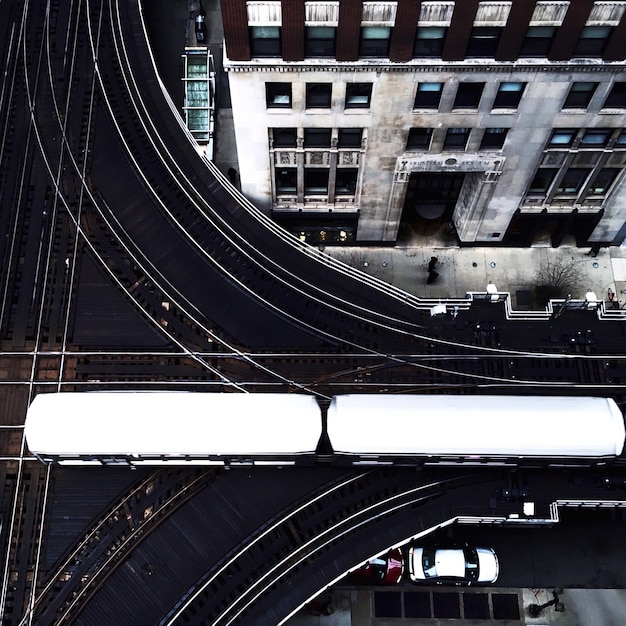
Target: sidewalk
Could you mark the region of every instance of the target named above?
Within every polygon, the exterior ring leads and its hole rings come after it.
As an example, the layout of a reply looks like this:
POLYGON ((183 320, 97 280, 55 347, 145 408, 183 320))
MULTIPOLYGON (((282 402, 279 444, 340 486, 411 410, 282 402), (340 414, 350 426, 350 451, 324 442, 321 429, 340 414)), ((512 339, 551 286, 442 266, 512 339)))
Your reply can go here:
MULTIPOLYGON (((626 613, 626 590, 610 589, 565 589, 559 593, 559 600, 564 606, 564 611, 557 611, 554 606, 547 606, 538 617, 531 617, 527 608, 532 604, 542 605, 553 599, 552 589, 506 589, 482 587, 466 589, 465 593, 474 594, 505 595, 513 599, 519 612, 519 619, 497 619, 497 623, 525 626, 623 626, 626 613)), ((285 622, 286 626, 386 626, 392 622, 396 624, 431 626, 453 623, 457 626, 469 626, 479 624, 495 623, 493 619, 483 619, 456 618, 450 621, 445 618, 390 618, 375 617, 374 605, 376 592, 368 588, 359 590, 336 589, 323 596, 332 598, 333 612, 329 615, 314 616, 303 610, 285 622)), ((434 587, 435 592, 460 593, 457 587, 434 587)), ((380 587, 381 592, 400 594, 403 588, 380 587)), ((493 597, 489 604, 493 605, 493 597)))
POLYGON ((574 300, 584 300, 587 291, 592 291, 609 306, 609 288, 621 305, 626 305, 626 246, 603 248, 595 258, 587 255, 588 249, 563 246, 559 248, 543 247, 519 248, 445 246, 440 242, 425 246, 421 241, 390 247, 371 246, 347 247, 326 247, 324 252, 330 256, 419 297, 428 298, 463 298, 469 292, 486 292, 488 282, 494 283, 497 291, 510 293, 513 310, 533 309, 532 294, 536 284, 536 271, 550 263, 561 262, 565 267, 570 265, 577 278, 575 285, 568 291, 574 300), (435 269, 439 275, 433 284, 427 284, 429 262, 433 256, 437 258, 435 269))
MULTIPOLYGON (((574 244, 552 248, 547 239, 530 248, 482 247, 461 247, 447 234, 443 225, 439 232, 428 236, 421 236, 409 227, 403 233, 409 239, 386 246, 326 246, 324 252, 330 256, 419 297, 428 298, 464 298, 468 292, 485 293, 490 280, 499 293, 509 292, 513 310, 528 310, 532 308, 531 295, 536 284, 535 277, 537 269, 559 259, 565 265, 572 264, 579 280, 570 292, 573 300, 585 300, 585 294, 591 289, 609 308, 608 294, 610 288, 620 305, 626 305, 626 245, 602 248, 595 258, 586 255, 590 248, 577 248, 574 244), (439 260, 435 268, 439 275, 434 283, 426 285, 428 263, 434 255, 439 260)), ((214 163, 226 175, 231 167, 238 171, 238 161, 233 121, 228 90, 228 78, 221 66, 221 17, 216 0, 205 0, 204 5, 207 12, 207 21, 212 24, 209 36, 219 78, 216 136, 214 163)), ((190 7, 195 4, 194 0, 187 0, 190 7)))

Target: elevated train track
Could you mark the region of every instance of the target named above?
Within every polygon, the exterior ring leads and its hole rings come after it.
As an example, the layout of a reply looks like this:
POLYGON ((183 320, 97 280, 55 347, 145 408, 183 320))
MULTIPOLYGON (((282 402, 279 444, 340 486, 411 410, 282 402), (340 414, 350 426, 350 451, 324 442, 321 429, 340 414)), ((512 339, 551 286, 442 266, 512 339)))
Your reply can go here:
MULTIPOLYGON (((529 332, 522 321, 508 327, 502 315, 459 301, 458 319, 440 320, 436 330, 430 327, 429 304, 337 263, 287 235, 238 195, 211 164, 201 163, 163 93, 150 58, 137 2, 0 1, 0 33, 3 74, 0 101, 0 346, 2 421, 0 459, 3 529, 11 529, 4 551, 0 610, 6 623, 47 623, 60 607, 71 618, 98 610, 88 601, 101 579, 108 579, 100 598, 124 588, 126 580, 98 570, 94 559, 86 570, 39 596, 34 588, 45 578, 58 581, 59 571, 43 571, 42 554, 51 486, 48 471, 26 455, 21 424, 29 401, 35 394, 53 389, 151 388, 162 387, 250 391, 305 390, 324 398, 346 391, 414 391, 451 390, 456 393, 511 392, 538 386, 550 393, 614 395, 623 409, 626 360, 593 315, 564 313, 550 330, 529 332), (118 349, 88 316, 97 302, 84 294, 88 263, 95 265, 121 304, 109 305, 124 320, 139 315, 154 336, 149 341, 139 336, 137 349, 118 349), (593 343, 569 342, 569 338, 591 328, 593 343), (79 319, 83 344, 74 340, 79 319), (141 349, 151 341, 160 349, 141 349)), ((256 619, 276 603, 269 578, 253 601, 236 591, 251 582, 242 572, 264 559, 243 541, 240 572, 233 578, 216 555, 216 569, 187 581, 199 602, 185 607, 179 587, 158 617, 183 609, 194 623, 220 618, 225 623, 256 619), (203 600, 205 576, 224 589, 221 610, 203 600)), ((293 571, 284 550, 302 544, 304 535, 287 520, 274 544, 280 592, 288 603, 284 582, 298 587, 302 598, 320 581, 307 582, 309 568, 293 571)), ((351 565, 338 552, 348 545, 331 542, 309 558, 329 576, 351 565)), ((317 522, 330 528, 333 515, 346 519, 357 504, 349 499, 336 501, 317 522)), ((125 562, 141 567, 141 548, 134 548, 125 562)), ((368 497, 379 498, 385 476, 368 497)), ((148 598, 160 595, 157 584, 148 598)))

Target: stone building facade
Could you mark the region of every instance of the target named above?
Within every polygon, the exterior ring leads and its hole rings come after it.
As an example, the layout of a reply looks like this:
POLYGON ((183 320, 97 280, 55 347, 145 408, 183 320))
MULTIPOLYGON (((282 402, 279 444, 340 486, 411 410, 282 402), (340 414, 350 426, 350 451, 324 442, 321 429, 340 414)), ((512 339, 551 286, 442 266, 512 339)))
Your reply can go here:
POLYGON ((444 226, 464 245, 528 246, 543 240, 554 246, 574 242, 579 246, 620 243, 626 235, 626 1, 459 0, 455 1, 400 0, 386 1, 231 0, 222 3, 225 43, 224 65, 229 75, 243 193, 291 231, 310 243, 395 242, 406 227, 427 235, 444 226))

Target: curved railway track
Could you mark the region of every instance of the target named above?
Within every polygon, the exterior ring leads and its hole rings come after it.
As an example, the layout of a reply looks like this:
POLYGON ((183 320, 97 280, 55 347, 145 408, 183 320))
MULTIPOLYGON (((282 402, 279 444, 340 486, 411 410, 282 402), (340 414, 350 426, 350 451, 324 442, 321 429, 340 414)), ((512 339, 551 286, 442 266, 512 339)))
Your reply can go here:
MULTIPOLYGON (((297 281, 294 272, 287 273, 274 297, 267 299, 258 287, 274 277, 278 261, 274 261, 271 270, 265 270, 269 257, 261 254, 258 236, 250 227, 244 232, 234 232, 224 215, 210 205, 190 183, 190 176, 181 170, 164 143, 157 146, 151 138, 159 129, 148 119, 148 104, 141 92, 158 86, 154 76, 143 89, 137 86, 134 67, 144 68, 147 63, 145 57, 131 62, 131 50, 136 56, 139 43, 129 46, 123 43, 136 37, 145 44, 138 15, 121 17, 119 4, 76 3, 67 18, 70 26, 85 16, 90 28, 86 35, 80 28, 68 27, 65 47, 72 50, 71 63, 67 63, 67 54, 53 54, 60 46, 51 44, 61 18, 51 7, 46 23, 49 85, 44 89, 41 80, 32 81, 40 95, 30 103, 34 120, 42 127, 41 138, 50 173, 64 173, 54 181, 56 203, 80 225, 79 237, 60 237, 73 254, 66 257, 72 268, 68 297, 76 279, 74 266, 79 264, 78 252, 87 248, 123 293, 166 338, 207 371, 210 380, 243 389, 254 379, 301 388, 303 377, 285 373, 284 368, 271 369, 270 360, 253 357, 206 318, 206 314, 181 294, 180 289, 164 277, 123 228, 94 178, 103 168, 91 173, 93 159, 81 155, 92 153, 103 118, 114 118, 128 158, 144 180, 146 190, 165 211, 166 222, 210 262, 226 258, 244 263, 239 271, 224 274, 225 282, 242 281, 245 272, 251 272, 245 282, 253 286, 265 304, 292 302, 294 292, 302 302, 301 288, 284 291, 297 281), (208 351, 232 355, 231 363, 246 361, 249 368, 236 367, 243 375, 214 368, 213 360, 200 357, 208 351), (79 73, 83 86, 76 95, 71 87, 65 94, 57 94, 58 74, 71 86, 79 73), (73 97, 82 104, 80 121, 70 133, 65 121, 79 118, 68 103, 73 97), (61 151, 49 135, 51 121, 55 119, 66 146, 61 151), (136 126, 144 127, 143 138, 134 139, 136 126), (73 70, 82 58, 81 73, 73 70), (67 191, 73 188, 79 193, 75 198, 67 191), (94 59, 98 60, 95 66, 83 68, 94 59), (74 179, 67 173, 74 167, 74 179), (58 164, 49 155, 58 155, 58 164), (255 242, 251 248, 246 239, 255 242)), ((473 341, 409 332, 404 328, 379 327, 373 322, 347 318, 338 325, 348 333, 333 331, 333 324, 321 321, 318 287, 304 299, 316 324, 307 324, 303 312, 293 309, 289 316, 309 329, 304 334, 321 332, 327 345, 321 353, 365 353, 388 363, 378 369, 414 371, 414 376, 403 374, 409 385, 421 386, 434 379, 438 384, 480 385, 533 384, 533 377, 525 373, 535 368, 522 366, 520 374, 512 374, 511 356, 520 361, 537 358, 538 354, 512 346, 503 348, 497 334, 482 330, 474 333, 473 341), (490 367, 424 366, 404 354, 432 353, 445 350, 450 355, 462 353, 481 361, 486 354, 490 367), (490 357, 501 354, 501 363, 490 357)), ((240 204, 233 209, 236 199, 215 174, 211 202, 225 203, 228 220, 237 217, 239 226, 244 223, 262 224, 276 240, 278 228, 267 226, 260 215, 240 204)), ((282 235, 287 247, 303 258, 316 253, 282 235)), ((47 265, 58 273, 64 264, 53 246, 48 256, 56 259, 47 265)), ((68 343, 69 315, 64 318, 63 349, 68 343)), ((371 379, 373 370, 369 367, 367 372, 355 373, 371 379)), ((342 314, 333 304, 331 317, 342 314)), ((176 122, 169 122, 176 127, 181 137, 186 138, 176 122)), ((122 10, 132 11, 135 6, 129 2, 122 10)), ((414 314, 423 315, 413 301, 414 314)), ((312 391, 323 394, 317 383, 312 391)), ((543 375, 540 383, 552 382, 543 375)), ((49 285, 59 285, 52 276, 49 285)), ((281 269, 290 265, 282 260, 281 269)), ((223 264, 215 271, 227 270, 223 264)), ((32 42, 33 35, 23 38, 32 42)), ((556 361, 550 354, 546 360, 556 361)))
POLYGON ((81 604, 88 600, 125 556, 166 517, 191 498, 209 482, 214 479, 214 471, 205 469, 185 470, 174 468, 168 471, 157 471, 149 475, 110 509, 102 515, 100 519, 75 545, 47 577, 45 582, 35 596, 32 607, 20 623, 24 625, 32 622, 44 624, 69 623, 71 616, 81 604))
MULTIPOLYGON (((138 1, 35 1, 0 3, 4 72, 0 94, 0 204, 13 210, 0 210, 0 333, 2 366, 7 373, 0 385, 25 405, 34 394, 49 388, 158 387, 232 389, 237 391, 303 389, 324 398, 348 391, 434 391, 519 393, 519 388, 539 388, 546 393, 611 394, 624 404, 626 361, 618 342, 598 330, 598 319, 582 313, 560 316, 557 332, 540 323, 506 322, 494 307, 458 300, 458 319, 445 318, 432 327, 428 311, 433 302, 418 299, 337 262, 291 237, 245 201, 210 163, 200 162, 160 85, 149 51, 138 1), (105 344, 89 352, 73 339, 78 297, 86 259, 91 259, 130 308, 148 322, 163 341, 163 351, 114 350, 105 344), (589 331, 596 333, 592 342, 570 341, 589 331)), ((194 623, 267 623, 264 616, 282 615, 319 589, 306 572, 321 569, 327 582, 351 565, 339 556, 382 521, 406 536, 422 522, 404 520, 421 501, 446 503, 436 484, 403 489, 390 480, 391 495, 382 496, 383 483, 361 476, 362 486, 340 497, 321 493, 285 515, 237 546, 162 609, 164 625, 184 614, 194 623), (272 577, 259 573, 272 561, 272 577)), ((103 520, 108 528, 77 546, 71 560, 59 566, 38 596, 33 588, 40 575, 40 552, 49 487, 47 470, 28 463, 18 424, 3 432, 3 524, 10 528, 0 600, 0 612, 25 614, 24 623, 89 622, 97 604, 88 600, 116 586, 116 576, 142 543, 157 535, 146 530, 174 510, 171 499, 155 486, 103 520), (136 527, 130 528, 125 512, 130 511, 136 527)), ((202 486, 189 475, 188 493, 202 486)), ((167 485, 171 477, 164 473, 153 484, 167 485)), ((424 525, 440 518, 424 516, 424 525)), ((618 337, 624 322, 615 322, 618 337)))
POLYGON ((310 500, 268 528, 257 538, 242 547, 205 580, 198 584, 194 592, 186 595, 185 600, 159 623, 164 626, 172 626, 180 621, 217 626, 239 623, 248 623, 255 606, 270 593, 275 597, 285 594, 294 573, 304 568, 313 568, 331 551, 336 551, 342 543, 369 531, 383 520, 404 510, 414 509, 440 497, 448 490, 467 483, 468 478, 434 480, 426 484, 415 484, 414 478, 396 476, 393 484, 384 473, 373 472, 355 477, 339 488, 310 500))
MULTIPOLYGON (((276 623, 324 586, 370 554, 373 538, 381 547, 427 530, 455 516, 446 495, 469 489, 475 498, 485 496, 495 483, 502 484, 503 474, 488 471, 467 475, 434 472, 427 481, 418 473, 390 469, 362 472, 349 471, 312 492, 304 493, 281 512, 268 519, 246 520, 248 526, 257 529, 229 547, 224 544, 222 556, 206 563, 205 572, 196 579, 178 574, 175 586, 157 596, 139 591, 140 586, 154 584, 162 589, 159 552, 165 545, 158 526, 150 533, 137 521, 155 497, 142 497, 138 506, 129 508, 122 502, 104 516, 102 522, 91 530, 80 544, 74 547, 39 594, 35 609, 35 624, 89 624, 132 623, 131 614, 163 624, 185 623, 218 625, 229 624, 276 623), (118 555, 137 536, 155 563, 154 569, 139 565, 144 557, 122 560, 118 555), (122 609, 115 600, 129 594, 133 597, 133 606, 122 609), (70 579, 63 580, 69 568, 73 571, 70 579)), ((175 557, 169 554, 166 567, 174 572, 185 571, 186 550, 203 551, 207 538, 220 533, 220 510, 207 514, 201 502, 196 499, 193 506, 178 507, 174 528, 195 528, 175 557)), ((130 502, 146 490, 141 486, 124 502, 130 502)), ((216 487, 224 479, 217 475, 216 487)), ((210 496, 214 509, 216 496, 210 496)), ((234 518, 229 523, 240 525, 234 518)))

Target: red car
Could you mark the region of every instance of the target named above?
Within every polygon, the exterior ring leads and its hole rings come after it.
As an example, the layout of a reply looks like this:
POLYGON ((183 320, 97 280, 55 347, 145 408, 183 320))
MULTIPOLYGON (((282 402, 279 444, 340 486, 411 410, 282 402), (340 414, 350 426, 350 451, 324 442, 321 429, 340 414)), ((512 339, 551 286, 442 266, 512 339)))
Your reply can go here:
POLYGON ((400 549, 395 549, 390 551, 385 555, 379 556, 368 561, 360 567, 349 574, 348 579, 350 582, 358 584, 381 585, 394 585, 399 583, 402 577, 404 570, 404 560, 403 555, 400 549))

